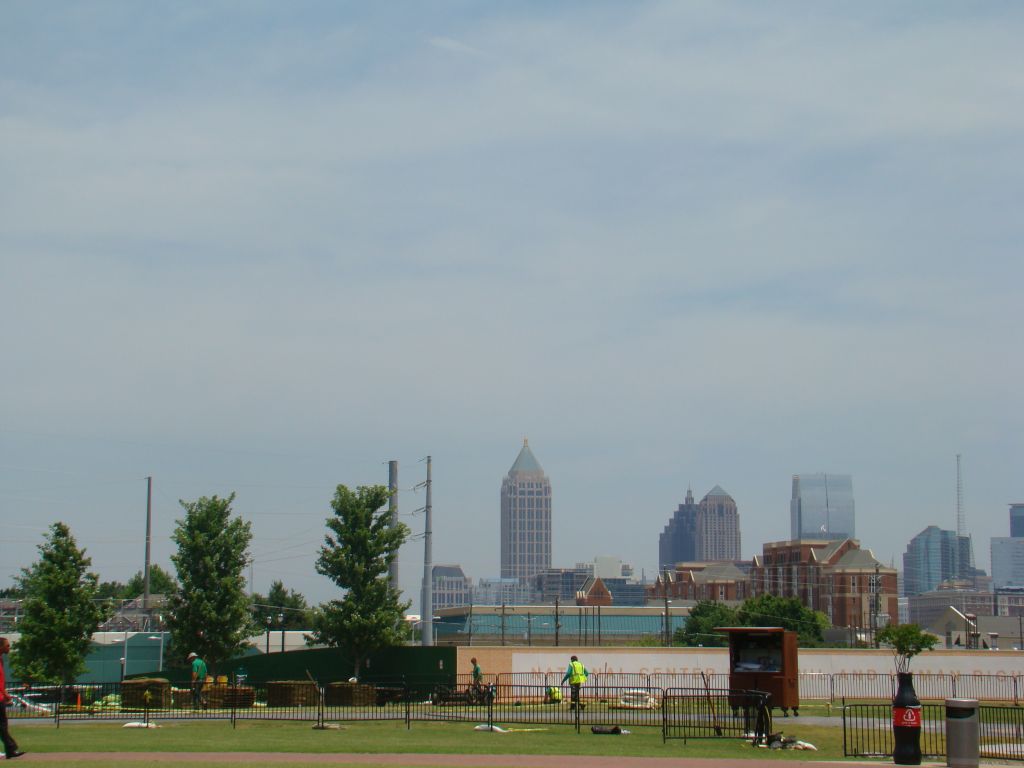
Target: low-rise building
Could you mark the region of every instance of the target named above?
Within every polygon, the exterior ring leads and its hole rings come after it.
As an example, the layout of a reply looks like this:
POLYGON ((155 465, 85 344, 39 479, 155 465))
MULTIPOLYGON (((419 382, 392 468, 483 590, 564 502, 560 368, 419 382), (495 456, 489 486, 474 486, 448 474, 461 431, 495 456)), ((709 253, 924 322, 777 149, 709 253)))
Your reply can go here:
POLYGON ((931 626, 948 608, 953 608, 965 615, 992 616, 994 612, 993 593, 974 590, 972 582, 958 581, 945 581, 935 590, 909 597, 910 621, 924 627, 931 626))
POLYGON ((741 602, 751 596, 749 576, 750 563, 725 561, 727 562, 692 562, 676 564, 675 570, 660 574, 655 583, 647 589, 648 604, 652 604, 664 600, 667 592, 668 599, 697 602, 704 600, 723 602, 741 602))

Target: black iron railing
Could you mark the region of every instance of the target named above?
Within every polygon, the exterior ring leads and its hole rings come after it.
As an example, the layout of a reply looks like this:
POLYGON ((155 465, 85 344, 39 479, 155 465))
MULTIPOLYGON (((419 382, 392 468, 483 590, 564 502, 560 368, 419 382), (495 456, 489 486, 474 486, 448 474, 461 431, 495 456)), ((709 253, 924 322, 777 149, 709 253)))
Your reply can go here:
MULTIPOLYGON (((892 710, 889 704, 850 704, 843 707, 843 735, 844 755, 848 757, 885 757, 891 755, 893 750, 892 710)), ((1024 708, 1016 706, 994 706, 984 705, 979 707, 980 757, 986 759, 1024 760, 1024 708)), ((945 708, 942 704, 922 704, 921 750, 924 757, 935 759, 946 757, 945 708)))

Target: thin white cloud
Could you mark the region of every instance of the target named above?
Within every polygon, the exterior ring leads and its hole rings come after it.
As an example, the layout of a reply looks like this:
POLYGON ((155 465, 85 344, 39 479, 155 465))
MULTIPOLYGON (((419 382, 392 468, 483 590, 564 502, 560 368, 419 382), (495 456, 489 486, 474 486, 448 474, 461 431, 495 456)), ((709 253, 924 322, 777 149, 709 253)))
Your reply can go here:
POLYGON ((449 52, 468 55, 476 57, 481 57, 485 55, 483 51, 453 38, 442 36, 434 36, 428 38, 428 42, 432 47, 449 52))

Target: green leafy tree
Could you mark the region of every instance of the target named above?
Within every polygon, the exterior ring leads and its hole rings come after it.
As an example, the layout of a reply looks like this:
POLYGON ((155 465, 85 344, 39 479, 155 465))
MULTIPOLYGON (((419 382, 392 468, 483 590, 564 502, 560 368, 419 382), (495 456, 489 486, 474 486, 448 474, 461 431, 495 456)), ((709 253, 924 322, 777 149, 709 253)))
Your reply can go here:
POLYGON ((115 581, 104 581, 99 583, 97 587, 96 598, 104 600, 119 600, 123 598, 125 586, 122 582, 115 581))
POLYGON ((889 645, 893 651, 897 671, 903 673, 909 672, 909 666, 912 658, 926 650, 931 650, 938 642, 939 638, 925 631, 917 624, 904 624, 900 625, 889 625, 878 631, 876 638, 879 643, 889 645))
POLYGON ((384 506, 389 498, 389 489, 379 485, 358 487, 355 492, 340 484, 331 503, 334 515, 325 522, 329 530, 316 563, 317 572, 328 577, 345 592, 341 599, 322 604, 314 616, 314 640, 343 649, 353 661, 356 677, 366 656, 377 649, 400 644, 404 638, 403 614, 410 604, 401 602, 399 591, 391 586, 388 579, 388 570, 409 533, 408 527, 402 523, 392 526, 390 516, 384 506))
MULTIPOLYGON (((152 564, 150 568, 150 594, 171 595, 177 590, 178 585, 173 575, 156 564, 152 564)), ((122 591, 121 599, 133 599, 143 596, 145 591, 144 573, 141 569, 127 582, 122 591)))
POLYGON ((178 521, 172 537, 178 551, 170 557, 176 569, 179 586, 170 594, 168 624, 173 652, 182 656, 191 651, 198 653, 212 669, 220 663, 244 651, 246 639, 253 629, 249 599, 245 592, 244 568, 248 559, 248 547, 252 537, 251 524, 233 516, 231 507, 235 494, 226 498, 204 497, 194 502, 180 502, 186 513, 185 518, 178 521))
POLYGON ((287 590, 281 580, 274 580, 266 597, 255 592, 252 596, 253 613, 256 625, 263 628, 299 630, 308 629, 312 626, 312 613, 304 596, 295 590, 287 590))
MULTIPOLYGON (((143 596, 145 590, 144 583, 144 574, 141 569, 125 583, 114 580, 99 582, 97 596, 102 599, 119 600, 130 600, 143 596)), ((177 588, 177 583, 173 576, 158 565, 154 564, 150 570, 150 594, 171 595, 177 588)))
POLYGON ((767 594, 763 594, 744 601, 737 613, 738 626, 771 626, 780 627, 797 632, 799 636, 799 644, 804 647, 820 646, 823 642, 823 629, 828 628, 829 622, 825 615, 807 608, 795 597, 785 598, 767 594))
POLYGON ((71 682, 85 670, 85 658, 88 653, 92 635, 110 612, 105 602, 96 600, 98 581, 96 574, 87 571, 92 562, 78 546, 68 527, 60 521, 52 525, 43 544, 38 546, 40 557, 31 567, 23 569, 18 583, 24 594, 23 615, 19 623, 21 635, 12 663, 14 671, 25 680, 57 684, 71 682))
POLYGON ((728 639, 723 633, 714 631, 719 627, 736 626, 737 622, 736 611, 725 604, 713 601, 706 600, 698 602, 691 610, 685 626, 676 630, 674 637, 674 644, 692 647, 702 646, 707 647, 720 647, 728 645, 728 639))

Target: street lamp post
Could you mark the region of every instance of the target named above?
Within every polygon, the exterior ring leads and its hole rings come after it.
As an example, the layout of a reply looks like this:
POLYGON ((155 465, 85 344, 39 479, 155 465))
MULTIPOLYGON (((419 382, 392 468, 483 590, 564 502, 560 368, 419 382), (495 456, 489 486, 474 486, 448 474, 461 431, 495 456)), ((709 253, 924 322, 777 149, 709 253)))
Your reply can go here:
POLYGON ((159 640, 159 651, 158 672, 162 672, 163 657, 164 651, 164 637, 162 629, 159 636, 159 637, 151 635, 146 639, 151 640, 159 640))
POLYGON ((411 631, 416 627, 418 627, 421 634, 421 644, 425 632, 429 631, 431 634, 432 645, 436 645, 437 639, 437 625, 435 622, 440 620, 441 616, 433 616, 431 621, 422 618, 417 621, 411 623, 411 631))
POLYGON ((270 650, 270 634, 272 621, 272 617, 269 613, 266 617, 266 654, 270 655, 269 654, 270 650))
POLYGON ((128 632, 126 628, 124 631, 123 648, 123 654, 120 660, 121 664, 121 679, 124 680, 127 672, 128 648, 128 632))
POLYGON ((284 616, 283 612, 277 614, 277 618, 281 633, 281 652, 283 653, 285 650, 285 637, 284 616))

